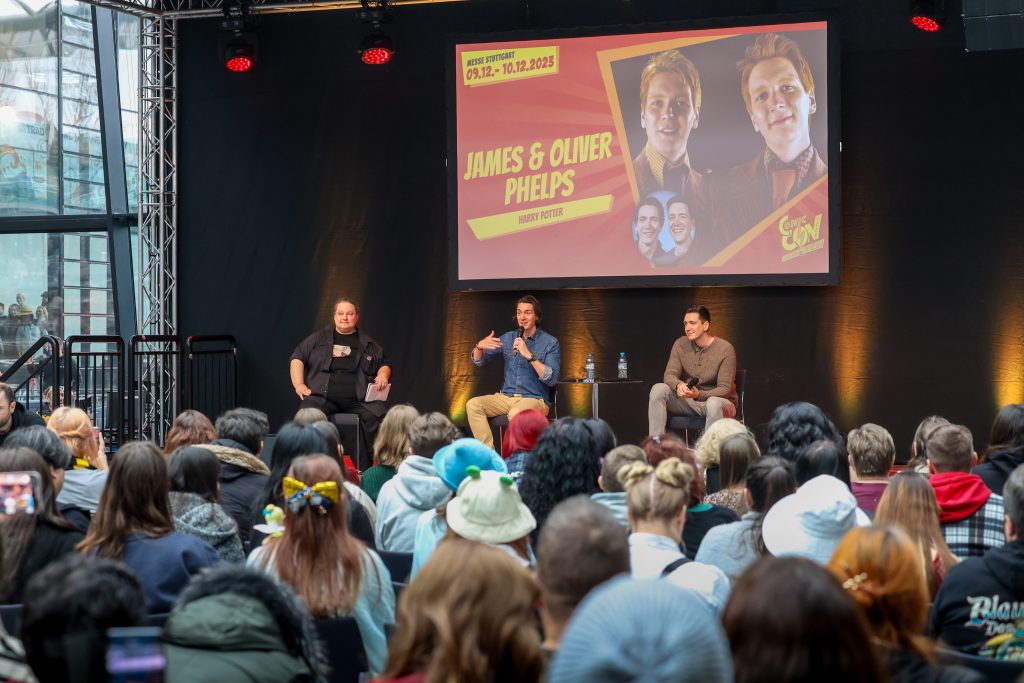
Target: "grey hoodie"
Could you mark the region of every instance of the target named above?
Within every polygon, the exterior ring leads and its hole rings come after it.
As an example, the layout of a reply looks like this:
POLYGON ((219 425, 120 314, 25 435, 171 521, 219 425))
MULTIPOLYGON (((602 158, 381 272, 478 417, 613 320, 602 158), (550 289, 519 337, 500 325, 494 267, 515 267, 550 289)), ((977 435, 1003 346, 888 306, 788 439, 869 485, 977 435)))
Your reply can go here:
POLYGON ((418 455, 411 455, 402 462, 395 476, 381 488, 377 501, 377 518, 375 527, 376 543, 379 550, 394 552, 413 552, 417 519, 425 511, 436 508, 451 497, 452 492, 436 473, 432 460, 418 455))

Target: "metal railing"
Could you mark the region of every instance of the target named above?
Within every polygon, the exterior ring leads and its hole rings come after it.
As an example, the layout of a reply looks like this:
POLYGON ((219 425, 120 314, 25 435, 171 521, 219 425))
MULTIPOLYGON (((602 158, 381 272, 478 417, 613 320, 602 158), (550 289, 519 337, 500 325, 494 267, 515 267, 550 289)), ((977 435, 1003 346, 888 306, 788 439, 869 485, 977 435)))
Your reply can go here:
POLYGON ((95 427, 101 430, 109 451, 116 451, 125 441, 124 407, 125 387, 124 369, 125 347, 123 339, 119 336, 75 335, 67 338, 65 345, 64 384, 68 404, 82 408, 90 417, 95 427))
POLYGON ((183 357, 183 343, 181 337, 174 335, 136 335, 130 338, 128 362, 129 384, 133 392, 128 402, 128 433, 132 439, 146 439, 162 445, 178 411, 181 401, 177 387, 161 380, 166 376, 180 377, 183 357))
POLYGON ((52 388, 61 386, 60 367, 60 340, 54 336, 46 335, 38 339, 7 368, 0 373, 0 381, 10 385, 14 389, 16 400, 30 412, 48 414, 53 406, 60 405, 62 391, 58 391, 58 397, 52 397, 52 388), (47 391, 51 391, 51 401, 47 402, 47 391))
POLYGON ((213 420, 217 415, 237 406, 237 346, 235 338, 229 335, 198 335, 188 337, 186 344, 186 375, 187 394, 186 407, 202 412, 213 420))

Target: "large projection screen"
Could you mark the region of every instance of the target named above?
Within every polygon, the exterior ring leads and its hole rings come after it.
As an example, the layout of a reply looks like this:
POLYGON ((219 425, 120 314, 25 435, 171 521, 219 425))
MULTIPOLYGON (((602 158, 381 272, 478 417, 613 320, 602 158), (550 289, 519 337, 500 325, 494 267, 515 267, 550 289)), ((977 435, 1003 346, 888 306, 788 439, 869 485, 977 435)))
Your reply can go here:
POLYGON ((766 22, 628 34, 575 36, 478 36, 454 40, 450 68, 449 147, 450 285, 453 290, 486 289, 654 286, 836 284, 839 264, 838 43, 829 18, 791 23, 766 22))

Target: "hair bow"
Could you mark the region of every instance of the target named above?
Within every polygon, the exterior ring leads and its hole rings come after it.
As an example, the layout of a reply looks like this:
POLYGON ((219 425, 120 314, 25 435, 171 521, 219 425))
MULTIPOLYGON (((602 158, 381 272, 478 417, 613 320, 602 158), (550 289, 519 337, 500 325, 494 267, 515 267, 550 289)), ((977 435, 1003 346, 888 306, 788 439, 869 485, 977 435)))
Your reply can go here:
POLYGON ((308 505, 316 508, 322 514, 326 514, 326 507, 339 502, 339 494, 337 482, 331 481, 323 481, 310 486, 287 475, 283 480, 283 489, 287 502, 289 510, 294 513, 298 513, 303 507, 308 505))

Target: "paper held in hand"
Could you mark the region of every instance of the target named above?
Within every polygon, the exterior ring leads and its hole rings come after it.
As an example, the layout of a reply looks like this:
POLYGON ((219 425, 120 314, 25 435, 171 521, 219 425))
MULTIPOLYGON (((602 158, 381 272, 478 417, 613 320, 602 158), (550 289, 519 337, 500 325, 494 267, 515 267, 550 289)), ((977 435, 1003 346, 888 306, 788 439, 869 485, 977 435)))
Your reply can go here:
POLYGON ((391 383, 388 383, 383 390, 378 390, 375 384, 370 383, 368 386, 367 392, 365 400, 368 402, 381 401, 386 401, 388 397, 391 387, 391 383))

